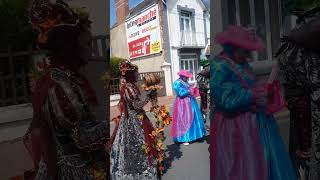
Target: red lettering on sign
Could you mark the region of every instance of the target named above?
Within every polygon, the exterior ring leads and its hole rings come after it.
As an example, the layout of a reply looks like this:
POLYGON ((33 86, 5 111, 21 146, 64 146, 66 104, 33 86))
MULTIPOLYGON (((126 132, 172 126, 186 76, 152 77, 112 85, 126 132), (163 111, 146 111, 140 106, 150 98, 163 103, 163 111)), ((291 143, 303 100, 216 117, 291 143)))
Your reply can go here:
POLYGON ((130 59, 150 54, 150 35, 143 37, 128 43, 130 59))

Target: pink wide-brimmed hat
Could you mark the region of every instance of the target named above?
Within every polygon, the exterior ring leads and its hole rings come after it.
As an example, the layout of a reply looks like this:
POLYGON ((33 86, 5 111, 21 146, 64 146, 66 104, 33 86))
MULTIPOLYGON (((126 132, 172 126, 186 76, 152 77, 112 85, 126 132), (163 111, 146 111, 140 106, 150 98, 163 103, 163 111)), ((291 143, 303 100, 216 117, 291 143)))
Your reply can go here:
POLYGON ((193 76, 191 72, 187 70, 182 70, 179 72, 178 73, 179 76, 183 76, 188 78, 192 78, 193 76))
POLYGON ((239 26, 229 26, 228 30, 217 34, 215 38, 216 41, 220 44, 228 44, 233 45, 246 50, 253 51, 260 51, 264 49, 264 44, 262 40, 260 38, 256 36, 255 32, 246 28, 239 26))

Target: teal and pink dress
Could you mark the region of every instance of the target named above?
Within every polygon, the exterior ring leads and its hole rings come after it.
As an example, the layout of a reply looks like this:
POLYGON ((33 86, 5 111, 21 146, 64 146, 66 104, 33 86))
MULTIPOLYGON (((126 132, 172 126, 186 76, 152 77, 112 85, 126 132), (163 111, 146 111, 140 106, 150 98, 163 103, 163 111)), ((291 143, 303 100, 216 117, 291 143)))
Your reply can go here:
POLYGON ((179 79, 174 82, 173 87, 177 95, 176 99, 174 103, 173 118, 171 130, 171 136, 175 142, 189 142, 194 141, 201 138, 205 136, 205 129, 202 114, 196 100, 194 96, 190 94, 191 86, 186 82, 180 79, 179 79))
POLYGON ((210 86, 210 91, 215 103, 215 110, 210 127, 210 180, 296 180, 297 176, 284 144, 280 135, 276 121, 272 114, 266 114, 263 109, 253 111, 256 103, 257 95, 255 92, 256 80, 249 63, 239 65, 234 63, 234 68, 223 57, 215 57, 211 62, 210 86), (239 74, 249 87, 247 88, 243 87, 238 76, 239 74))

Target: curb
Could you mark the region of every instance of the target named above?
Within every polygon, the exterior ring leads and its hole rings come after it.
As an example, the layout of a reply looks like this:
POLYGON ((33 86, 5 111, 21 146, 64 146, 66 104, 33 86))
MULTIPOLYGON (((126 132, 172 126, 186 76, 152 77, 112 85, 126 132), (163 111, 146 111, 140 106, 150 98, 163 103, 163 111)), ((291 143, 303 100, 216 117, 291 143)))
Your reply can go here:
POLYGON ((5 140, 0 142, 0 145, 5 144, 13 144, 17 142, 22 141, 23 137, 17 137, 19 138, 15 138, 11 140, 5 140))

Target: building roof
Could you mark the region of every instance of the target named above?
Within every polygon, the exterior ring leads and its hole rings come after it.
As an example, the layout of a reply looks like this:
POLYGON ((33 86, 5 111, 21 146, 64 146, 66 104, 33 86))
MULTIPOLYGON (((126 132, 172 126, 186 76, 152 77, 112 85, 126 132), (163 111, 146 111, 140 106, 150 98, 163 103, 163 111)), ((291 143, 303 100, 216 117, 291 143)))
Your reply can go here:
MULTIPOLYGON (((131 9, 129 11, 129 15, 126 17, 128 18, 138 14, 146 7, 156 3, 159 1, 161 2, 163 0, 143 0, 143 1, 131 9)), ((210 0, 200 0, 203 4, 207 10, 210 10, 210 0)), ((165 0, 167 1, 169 0, 165 0)))
POLYGON ((128 18, 138 14, 145 8, 148 6, 149 6, 158 2, 158 0, 143 0, 143 1, 131 9, 129 11, 129 15, 126 17, 128 18))
MULTIPOLYGON (((157 3, 159 1, 161 2, 162 0, 144 0, 137 5, 129 10, 129 15, 128 13, 127 19, 140 13, 141 13, 142 10, 147 7, 157 3)), ((203 4, 207 10, 210 10, 210 0, 200 0, 203 4)), ((117 23, 115 23, 112 28, 116 27, 117 25, 117 23)), ((165 1, 166 1, 168 0, 163 0, 165 1)))
POLYGON ((202 2, 205 6, 207 10, 210 10, 210 0, 201 0, 202 2))

